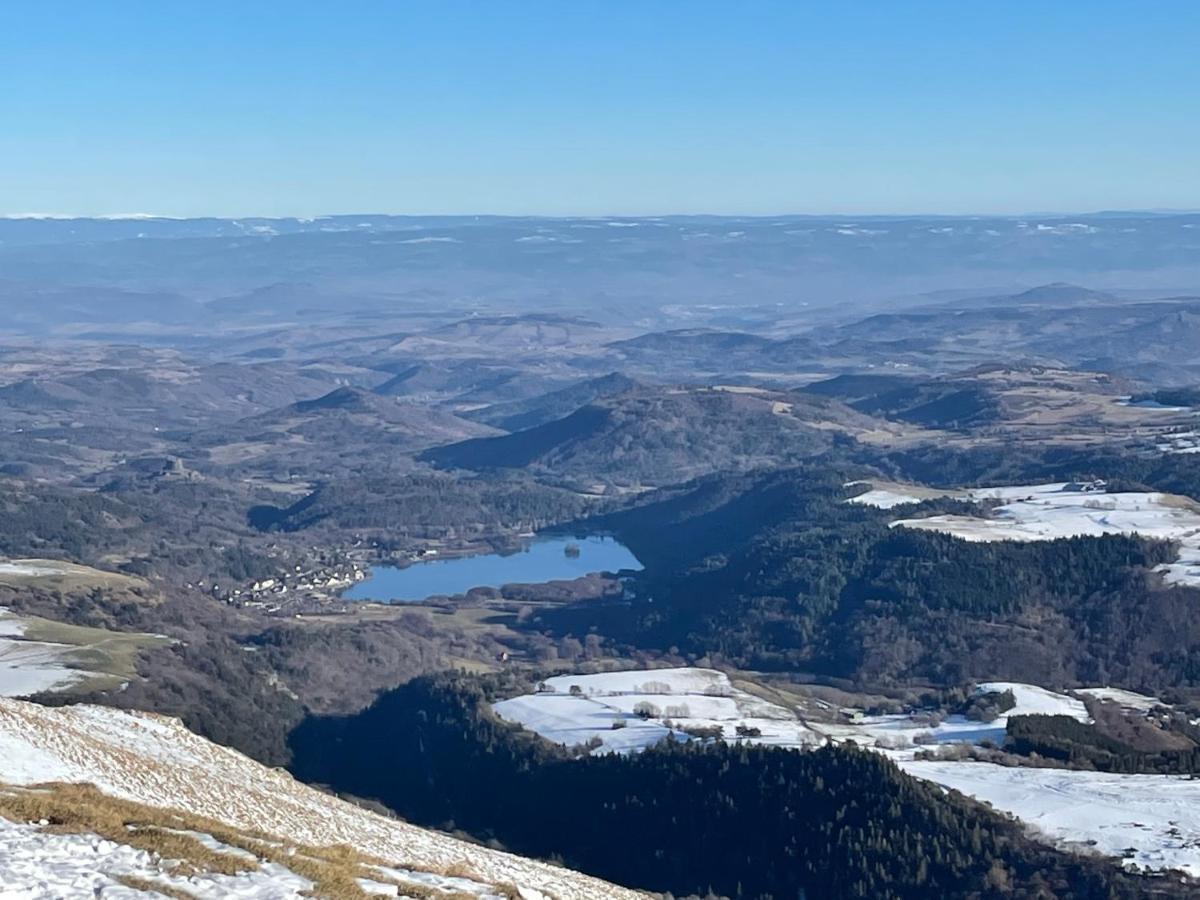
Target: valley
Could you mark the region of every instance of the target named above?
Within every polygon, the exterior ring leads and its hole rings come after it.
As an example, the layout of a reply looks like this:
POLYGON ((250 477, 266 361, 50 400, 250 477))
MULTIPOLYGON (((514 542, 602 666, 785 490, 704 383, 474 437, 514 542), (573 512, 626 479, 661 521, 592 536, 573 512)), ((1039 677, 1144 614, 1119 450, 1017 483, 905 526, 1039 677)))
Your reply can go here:
POLYGON ((77 877, 66 860, 90 840, 110 882, 203 897, 279 884, 280 895, 507 896, 929 897, 1184 897, 1197 890, 1200 826, 1188 811, 1191 778, 1200 772, 1200 472, 1191 442, 1200 425, 1193 329, 1200 294, 1156 287, 1177 274, 1116 283, 1103 261, 1174 234, 1164 273, 1185 273, 1195 215, 1087 219, 1094 233, 1000 221, 926 219, 849 223, 838 220, 334 220, 261 224, 147 222, 145 258, 121 221, 81 223, 93 246, 43 220, 0 220, 9 327, 0 340, 0 707, 0 844, 38 846, 44 867, 4 877, 77 877), (205 862, 186 883, 162 852, 112 838, 141 815, 159 831, 202 834, 184 856, 205 862), (949 228, 978 255, 967 273, 939 253, 935 228, 949 228), (1041 241, 1060 262, 1011 270, 1011 251, 1041 241), (821 285, 859 283, 854 303, 821 285), (736 257, 743 277, 709 274, 736 257))
POLYGON ((0 22, 0 900, 1193 900, 1200 897, 1200 182, 1196 4, 615 3, 610 0, 127 3, 4 3, 0 22))

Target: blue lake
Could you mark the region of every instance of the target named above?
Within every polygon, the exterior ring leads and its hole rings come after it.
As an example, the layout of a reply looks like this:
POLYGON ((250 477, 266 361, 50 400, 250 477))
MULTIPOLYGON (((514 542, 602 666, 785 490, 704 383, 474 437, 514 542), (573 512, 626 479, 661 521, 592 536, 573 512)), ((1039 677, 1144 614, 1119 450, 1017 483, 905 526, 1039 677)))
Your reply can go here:
POLYGON ((458 595, 476 587, 498 587, 510 583, 535 583, 573 579, 595 572, 616 572, 622 569, 638 570, 643 567, 629 549, 612 537, 592 537, 583 538, 551 538, 535 540, 514 553, 482 555, 418 562, 406 567, 375 566, 367 579, 354 585, 341 596, 346 599, 392 602, 412 602, 438 595, 458 595), (579 549, 578 555, 567 555, 568 545, 579 549))

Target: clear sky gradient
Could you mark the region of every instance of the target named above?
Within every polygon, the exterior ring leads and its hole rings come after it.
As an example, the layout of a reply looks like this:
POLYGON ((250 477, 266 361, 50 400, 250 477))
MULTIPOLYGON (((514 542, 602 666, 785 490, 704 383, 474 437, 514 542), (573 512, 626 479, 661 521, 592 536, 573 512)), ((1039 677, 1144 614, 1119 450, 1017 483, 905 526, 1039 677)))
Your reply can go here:
POLYGON ((309 215, 340 212, 545 214, 1018 212, 1200 207, 1200 4, 1193 2, 990 2, 781 2, 677 0, 448 0, 372 2, 109 0, 0 1, 0 213, 147 213, 175 215, 309 215))

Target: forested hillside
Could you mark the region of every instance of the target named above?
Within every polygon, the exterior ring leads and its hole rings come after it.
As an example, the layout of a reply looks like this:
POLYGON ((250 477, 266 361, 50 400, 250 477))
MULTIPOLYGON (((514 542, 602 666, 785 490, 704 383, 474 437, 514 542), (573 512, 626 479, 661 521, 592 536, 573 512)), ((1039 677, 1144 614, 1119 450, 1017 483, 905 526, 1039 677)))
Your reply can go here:
POLYGON ((847 746, 803 753, 757 747, 671 743, 637 755, 574 758, 493 717, 485 697, 499 685, 453 676, 418 680, 385 695, 357 717, 310 719, 293 735, 296 774, 349 793, 377 799, 413 821, 459 828, 527 854, 549 857, 620 883, 678 894, 715 894, 737 898, 888 898, 922 900, 932 897, 1106 898, 1185 895, 1181 886, 1124 875, 1112 862, 1067 855, 1032 842, 1018 826, 975 803, 908 776, 877 754, 847 746))
MULTIPOLYGON (((1028 543, 970 543, 937 533, 888 528, 895 514, 846 502, 843 474, 799 468, 788 472, 700 482, 691 490, 596 520, 626 540, 648 567, 634 579, 624 602, 544 612, 540 622, 557 632, 585 633, 590 625, 604 635, 638 646, 668 647, 750 668, 801 669, 879 685, 911 680, 954 685, 971 679, 1032 680, 1042 684, 1119 682, 1161 688, 1196 685, 1200 679, 1190 648, 1200 647, 1200 625, 1193 613, 1198 597, 1194 589, 1165 585, 1151 569, 1175 556, 1171 544, 1120 535, 1028 543)), ((907 509, 908 516, 981 510, 976 506, 945 498, 907 509)))
POLYGON ((509 478, 453 478, 437 473, 424 472, 411 475, 342 479, 326 483, 289 506, 259 505, 249 509, 249 522, 261 531, 298 531, 321 525, 332 529, 374 533, 389 541, 410 537, 440 537, 450 533, 473 535, 512 531, 530 531, 576 518, 588 510, 588 500, 563 489, 538 484, 519 475, 509 478))
POLYGON ((878 427, 880 423, 831 400, 793 393, 684 388, 648 388, 631 391, 586 405, 566 416, 510 435, 474 439, 429 450, 421 457, 440 466, 483 471, 518 468, 586 484, 645 485, 670 485, 717 471, 733 472, 795 462, 822 454, 838 444, 848 444, 853 431, 878 427))

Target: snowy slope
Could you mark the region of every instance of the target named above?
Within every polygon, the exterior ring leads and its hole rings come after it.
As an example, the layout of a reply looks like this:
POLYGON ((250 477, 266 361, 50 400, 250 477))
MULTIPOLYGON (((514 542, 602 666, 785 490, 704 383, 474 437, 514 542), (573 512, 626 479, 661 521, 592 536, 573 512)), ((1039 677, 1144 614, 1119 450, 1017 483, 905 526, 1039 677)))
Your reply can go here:
MULTIPOLYGON (((26 629, 26 622, 16 617, 7 608, 0 608, 0 697, 24 696, 45 691, 62 690, 96 674, 70 666, 76 648, 65 644, 22 639, 26 629)), ((0 566, 14 565, 0 562, 0 566)))
POLYGON ((999 500, 1003 502, 989 518, 949 515, 897 520, 891 526, 941 531, 969 541, 1038 541, 1077 536, 1095 536, 1121 533, 1179 542, 1180 547, 1178 560, 1158 567, 1168 582, 1200 586, 1200 507, 1186 498, 1155 492, 1106 492, 1080 489, 1075 485, 1064 483, 974 489, 961 495, 970 500, 999 500))
POLYGON ((1011 682, 989 682, 977 685, 976 694, 983 694, 1012 692, 1016 703, 1014 707, 994 721, 1007 721, 1007 717, 1026 715, 1052 715, 1067 716, 1082 722, 1091 721, 1083 701, 1033 685, 1011 682))
POLYGON ((1128 709, 1146 712, 1164 704, 1159 698, 1122 689, 1107 687, 1076 688, 1075 693, 1103 702, 1111 702, 1128 709))
POLYGON ((1200 782, 1177 776, 1129 775, 1047 769, 1006 767, 984 763, 907 761, 900 764, 910 774, 955 789, 1013 815, 1039 829, 1047 837, 1066 844, 1093 846, 1099 853, 1126 858, 1126 863, 1155 869, 1178 868, 1200 877, 1200 782))
POLYGON ((170 643, 165 636, 68 625, 34 616, 16 616, 6 607, 0 607, 0 697, 20 697, 42 692, 61 691, 82 686, 89 689, 116 689, 134 674, 134 658, 140 649, 170 643))
MULTIPOLYGON (((619 900, 642 895, 565 869, 476 846, 367 811, 299 783, 282 770, 267 768, 240 754, 197 737, 176 720, 148 714, 88 706, 50 708, 12 699, 0 699, 0 782, 19 786, 51 781, 90 782, 107 794, 157 807, 167 807, 218 820, 234 828, 285 836, 288 841, 320 847, 343 843, 384 862, 394 871, 419 873, 426 884, 439 873, 449 879, 468 871, 480 897, 498 893, 492 886, 517 885, 528 898, 551 897, 561 900, 619 900)), ((105 859, 118 868, 136 862, 118 846, 85 851, 87 836, 51 836, 0 819, 0 884, 41 872, 50 884, 76 877, 58 862, 74 848, 94 862, 105 859)), ((271 892, 249 879, 210 896, 291 897, 298 894, 278 879, 270 880, 283 892, 271 892)), ((82 880, 65 893, 56 888, 11 895, 15 897, 94 897, 85 873, 76 873, 82 880)), ((115 888, 102 896, 121 897, 115 888)))
POLYGON ((254 898, 258 900, 300 898, 312 883, 280 866, 267 863, 257 870, 234 875, 206 874, 185 877, 168 873, 168 866, 148 852, 91 835, 50 833, 35 825, 12 823, 0 817, 0 897, 27 900, 102 897, 107 900, 142 900, 148 894, 120 882, 130 876, 162 886, 184 891, 200 900, 221 900, 225 898, 254 898))

